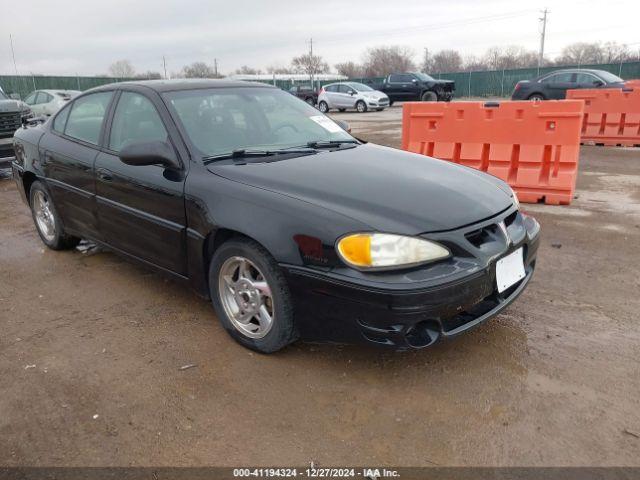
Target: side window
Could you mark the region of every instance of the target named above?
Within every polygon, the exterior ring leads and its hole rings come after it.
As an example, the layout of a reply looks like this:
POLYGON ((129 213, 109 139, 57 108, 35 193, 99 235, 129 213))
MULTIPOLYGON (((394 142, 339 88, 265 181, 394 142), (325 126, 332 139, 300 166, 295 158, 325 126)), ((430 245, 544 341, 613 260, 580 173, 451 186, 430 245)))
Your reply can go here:
POLYGON ((65 127, 68 116, 71 109, 71 105, 68 105, 57 114, 53 122, 53 130, 60 133, 64 132, 65 127))
POLYGON ((391 75, 389 78, 389 82, 392 83, 400 83, 404 80, 402 80, 402 75, 391 75))
POLYGON ((37 93, 38 92, 32 92, 32 93, 28 95, 24 101, 26 104, 30 105, 34 105, 37 93))
POLYGON ((342 93, 348 93, 352 90, 351 87, 350 87, 346 85, 342 84, 340 85, 339 86, 339 92, 342 93))
POLYGON ((586 73, 577 73, 576 76, 576 83, 578 84, 585 85, 589 86, 594 84, 599 81, 603 83, 602 81, 597 78, 593 75, 586 73))
POLYGON ((338 85, 330 85, 326 87, 325 86, 325 90, 331 92, 337 92, 338 90, 338 85))
POLYGON ((118 102, 113 119, 109 143, 109 148, 114 151, 118 152, 123 148, 129 144, 139 142, 162 141, 166 141, 168 136, 167 132, 156 109, 149 99, 142 95, 130 92, 123 92, 118 102))
POLYGON ((554 84, 561 83, 568 83, 572 82, 573 73, 568 73, 560 73, 549 76, 542 80, 542 83, 554 84))
POLYGON ((73 103, 66 125, 65 134, 71 137, 96 145, 99 143, 100 134, 107 108, 114 92, 99 92, 82 97, 73 103))
POLYGON ((47 103, 51 101, 51 97, 45 92, 38 92, 35 102, 37 104, 43 104, 47 103))

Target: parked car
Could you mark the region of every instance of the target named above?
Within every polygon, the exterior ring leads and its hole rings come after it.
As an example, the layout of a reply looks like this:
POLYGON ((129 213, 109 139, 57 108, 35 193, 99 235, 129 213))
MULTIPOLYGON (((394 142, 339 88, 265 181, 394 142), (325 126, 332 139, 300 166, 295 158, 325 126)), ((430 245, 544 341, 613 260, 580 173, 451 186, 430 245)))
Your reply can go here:
POLYGON ((389 106, 389 98, 383 93, 375 90, 368 86, 361 83, 353 82, 339 82, 326 85, 321 88, 318 98, 318 108, 321 112, 325 113, 332 109, 337 109, 342 112, 348 109, 354 109, 361 113, 365 112, 370 108, 380 111, 389 106))
POLYGON ((391 106, 395 101, 450 101, 453 97, 455 89, 455 82, 450 80, 441 80, 435 79, 425 73, 417 72, 412 73, 398 73, 389 75, 382 83, 370 85, 371 87, 384 93, 389 97, 391 106))
POLYGON ((21 198, 30 206, 37 231, 45 245, 54 250, 72 248, 83 237, 175 277, 209 298, 224 328, 238 343, 261 352, 273 352, 299 338, 335 342, 359 342, 401 349, 421 348, 474 327, 506 308, 525 288, 534 272, 540 225, 531 217, 520 212, 516 196, 507 184, 497 178, 463 166, 357 140, 334 121, 288 93, 268 85, 222 80, 174 80, 119 83, 96 88, 79 95, 44 124, 22 128, 15 135, 16 160, 11 164, 21 198))
POLYGON ((563 69, 542 75, 531 80, 524 80, 517 83, 512 94, 512 100, 549 100, 566 99, 566 90, 571 89, 594 88, 619 88, 624 86, 624 80, 613 74, 603 70, 581 69, 563 69))
POLYGON ((9 162, 14 158, 13 140, 12 139, 15 132, 21 125, 23 120, 31 117, 32 113, 28 106, 21 101, 12 99, 0 88, 0 165, 8 166, 9 162))
POLYGON ((81 93, 80 91, 72 90, 37 90, 32 92, 25 98, 24 102, 29 105, 35 116, 50 116, 56 112, 69 101, 81 93))
POLYGON ((289 92, 295 96, 303 100, 310 105, 315 106, 318 100, 318 93, 312 87, 303 85, 297 85, 290 88, 289 92))

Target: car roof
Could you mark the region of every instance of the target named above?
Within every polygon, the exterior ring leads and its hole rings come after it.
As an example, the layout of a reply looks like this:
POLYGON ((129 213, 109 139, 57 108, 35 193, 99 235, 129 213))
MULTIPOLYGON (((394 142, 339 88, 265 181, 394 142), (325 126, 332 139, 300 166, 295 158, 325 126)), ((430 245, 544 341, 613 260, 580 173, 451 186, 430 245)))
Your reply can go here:
POLYGON ((597 74, 606 73, 610 73, 603 70, 594 69, 572 68, 570 69, 561 69, 548 72, 540 76, 539 78, 545 77, 552 74, 561 73, 584 73, 582 72, 597 74))
POLYGON ((48 93, 52 94, 57 93, 81 93, 81 91, 80 90, 62 89, 38 89, 40 90, 36 90, 36 91, 48 93))
POLYGON ((165 80, 128 81, 109 84, 94 88, 92 91, 96 91, 108 89, 119 89, 132 86, 145 87, 154 90, 159 93, 173 91, 204 89, 215 88, 252 87, 275 88, 274 86, 263 83, 221 79, 173 79, 165 80))

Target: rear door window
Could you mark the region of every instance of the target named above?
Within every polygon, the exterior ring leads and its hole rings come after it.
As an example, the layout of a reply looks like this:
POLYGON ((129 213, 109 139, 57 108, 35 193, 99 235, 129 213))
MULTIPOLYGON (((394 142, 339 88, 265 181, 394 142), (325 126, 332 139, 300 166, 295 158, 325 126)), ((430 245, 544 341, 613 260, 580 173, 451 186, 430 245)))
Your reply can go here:
POLYGON ((95 145, 99 145, 100 135, 108 106, 112 98, 113 92, 100 92, 85 96, 74 102, 71 108, 64 133, 68 136, 95 145))
POLYGON ((338 89, 339 93, 342 93, 347 94, 352 91, 352 88, 346 85, 342 84, 340 84, 338 89))
POLYGON ((56 116, 53 123, 53 130, 59 133, 64 133, 65 125, 71 109, 70 104, 60 111, 56 116))
POLYGON ((565 72, 566 73, 560 73, 549 76, 542 80, 542 83, 554 84, 561 83, 571 83, 573 78, 574 74, 565 72))

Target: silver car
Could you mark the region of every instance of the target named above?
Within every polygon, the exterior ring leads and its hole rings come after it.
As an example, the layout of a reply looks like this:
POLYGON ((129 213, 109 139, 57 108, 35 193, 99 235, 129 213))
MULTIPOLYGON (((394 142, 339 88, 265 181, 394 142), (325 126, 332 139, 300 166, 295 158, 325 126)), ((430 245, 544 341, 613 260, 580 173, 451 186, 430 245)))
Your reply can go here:
POLYGON ((80 91, 72 90, 36 90, 28 95, 24 101, 27 105, 29 105, 35 116, 50 116, 55 113, 70 100, 81 93, 80 91))
POLYGON ((321 112, 325 113, 332 109, 337 109, 342 112, 348 109, 354 109, 361 113, 365 112, 369 109, 375 109, 380 112, 389 106, 389 98, 383 93, 373 89, 367 85, 355 82, 340 82, 326 85, 321 89, 318 98, 318 108, 321 112))

